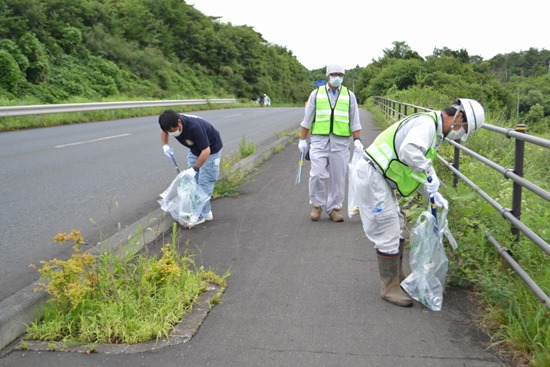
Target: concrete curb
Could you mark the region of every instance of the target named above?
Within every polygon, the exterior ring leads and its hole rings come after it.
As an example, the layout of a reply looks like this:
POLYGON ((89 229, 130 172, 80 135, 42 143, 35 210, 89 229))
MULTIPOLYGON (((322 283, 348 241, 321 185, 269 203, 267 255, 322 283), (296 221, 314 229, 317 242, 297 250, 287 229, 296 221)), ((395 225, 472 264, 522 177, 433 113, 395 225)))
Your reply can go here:
MULTIPOLYGON (((44 292, 33 292, 38 286, 38 282, 35 282, 0 303, 0 351, 25 333, 26 327, 32 323, 36 317, 42 314, 44 303, 50 297, 44 292)), ((88 252, 95 254, 111 250, 125 255, 138 252, 144 247, 154 242, 171 231, 173 219, 160 208, 151 213, 118 232, 109 238, 101 242, 88 252), (139 238, 135 235, 138 233, 142 234, 139 238)), ((231 167, 230 173, 241 172, 245 174, 249 172, 276 153, 278 148, 283 148, 294 140, 299 129, 297 129, 269 144, 259 149, 252 155, 238 162, 231 167)))

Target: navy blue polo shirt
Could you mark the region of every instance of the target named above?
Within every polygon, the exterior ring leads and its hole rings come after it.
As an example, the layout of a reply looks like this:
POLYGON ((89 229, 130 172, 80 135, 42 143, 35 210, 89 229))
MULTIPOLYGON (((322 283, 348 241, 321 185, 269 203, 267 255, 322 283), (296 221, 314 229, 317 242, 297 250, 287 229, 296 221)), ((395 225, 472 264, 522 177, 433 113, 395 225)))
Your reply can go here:
POLYGON ((198 116, 181 114, 181 112, 179 115, 183 123, 183 131, 176 139, 183 145, 189 148, 192 154, 199 156, 202 150, 210 146, 211 154, 217 153, 222 149, 223 145, 219 132, 206 120, 198 116))

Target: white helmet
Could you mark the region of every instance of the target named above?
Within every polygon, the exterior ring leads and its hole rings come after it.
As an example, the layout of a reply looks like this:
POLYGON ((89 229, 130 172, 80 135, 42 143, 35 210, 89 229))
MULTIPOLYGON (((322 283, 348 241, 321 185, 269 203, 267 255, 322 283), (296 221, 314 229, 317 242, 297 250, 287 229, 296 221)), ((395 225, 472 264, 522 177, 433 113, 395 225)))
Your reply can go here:
POLYGON ((466 120, 468 125, 468 129, 466 134, 464 134, 461 138, 462 141, 466 141, 469 135, 474 132, 481 128, 484 123, 485 119, 485 115, 483 106, 478 102, 472 99, 460 98, 451 105, 457 110, 457 113, 462 111, 466 120))

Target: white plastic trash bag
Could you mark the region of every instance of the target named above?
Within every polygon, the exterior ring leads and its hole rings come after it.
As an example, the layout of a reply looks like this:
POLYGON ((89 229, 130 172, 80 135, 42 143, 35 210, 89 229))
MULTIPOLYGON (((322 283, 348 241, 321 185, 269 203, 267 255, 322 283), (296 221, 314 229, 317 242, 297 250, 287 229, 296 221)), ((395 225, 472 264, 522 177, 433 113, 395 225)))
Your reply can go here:
POLYGON ((440 311, 442 307, 444 290, 448 266, 448 262, 443 245, 442 238, 442 233, 446 232, 449 233, 446 224, 446 213, 442 216, 443 222, 443 231, 439 230, 435 219, 431 212, 425 211, 420 214, 415 225, 411 230, 410 243, 410 261, 411 274, 401 282, 401 286, 411 297, 424 305, 432 311, 440 311))
POLYGON ((348 164, 348 217, 351 218, 359 213, 359 199, 356 193, 356 187, 355 180, 353 177, 353 172, 357 163, 362 157, 361 153, 354 152, 351 160, 348 164))
POLYGON ((210 198, 198 184, 194 177, 185 176, 182 170, 176 177, 168 188, 160 195, 161 199, 158 200, 162 210, 171 214, 172 218, 184 226, 188 226, 191 216, 198 217, 201 213, 204 206, 210 198))

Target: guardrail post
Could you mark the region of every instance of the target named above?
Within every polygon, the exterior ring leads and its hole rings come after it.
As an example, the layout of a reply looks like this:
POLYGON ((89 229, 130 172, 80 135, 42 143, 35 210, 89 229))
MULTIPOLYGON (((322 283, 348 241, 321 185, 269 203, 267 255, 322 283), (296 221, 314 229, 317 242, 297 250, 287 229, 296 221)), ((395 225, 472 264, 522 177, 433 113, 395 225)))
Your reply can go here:
MULTIPOLYGON (((519 139, 515 139, 515 150, 514 173, 523 178, 524 172, 524 164, 525 142, 519 139)), ((521 214, 522 186, 514 181, 513 186, 512 209, 513 216, 519 220, 520 220, 521 214)), ((523 124, 517 124, 514 131, 521 133, 527 133, 527 125, 523 124)), ((511 230, 512 233, 515 237, 515 242, 519 241, 519 234, 520 232, 518 228, 512 225, 511 230)))
MULTIPOLYGON (((456 147, 454 147, 453 163, 453 167, 457 170, 459 170, 460 164, 460 149, 456 147)), ((454 172, 453 174, 453 187, 456 188, 458 183, 458 177, 454 172)))

